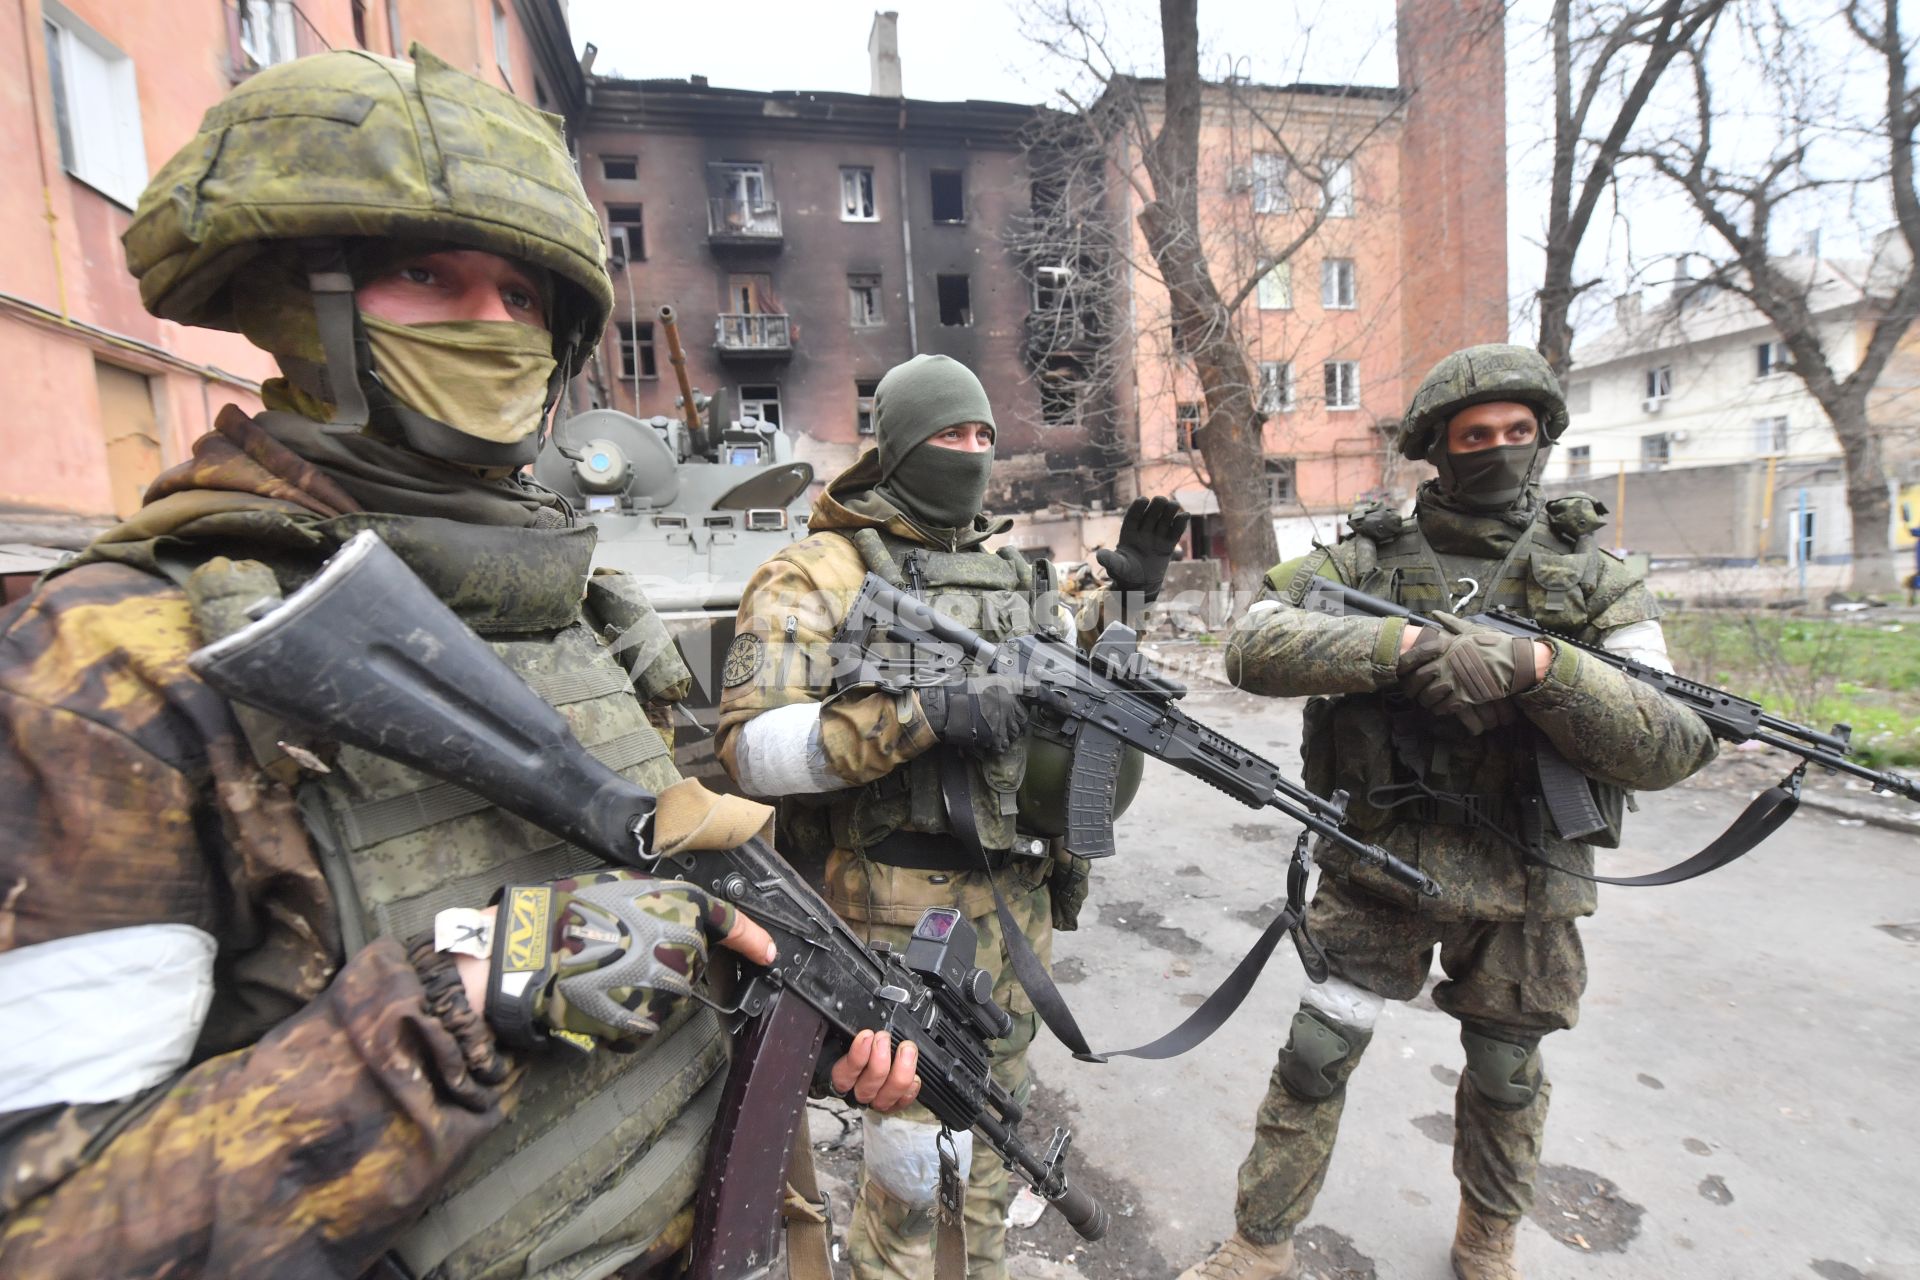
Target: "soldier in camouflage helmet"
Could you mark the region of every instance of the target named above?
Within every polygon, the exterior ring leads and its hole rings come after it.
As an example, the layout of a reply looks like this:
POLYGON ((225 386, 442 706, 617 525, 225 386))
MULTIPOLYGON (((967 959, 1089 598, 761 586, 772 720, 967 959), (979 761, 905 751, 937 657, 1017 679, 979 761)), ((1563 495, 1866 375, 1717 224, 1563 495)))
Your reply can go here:
MULTIPOLYGON (((824 862, 826 900, 868 938, 901 947, 926 907, 957 906, 979 929, 979 964, 995 977, 994 999, 1014 1016, 1011 1035, 994 1043, 994 1076, 1018 1098, 1030 1089, 1025 1054, 1038 1026, 1033 1004, 1014 979, 992 893, 995 876, 1018 926, 1044 962, 1056 927, 1069 928, 1087 889, 1085 861, 1051 853, 1021 820, 1029 751, 1023 706, 1004 678, 964 674, 945 684, 894 693, 875 689, 833 694, 831 642, 867 572, 877 573, 996 642, 1030 632, 1039 613, 1059 608, 1043 588, 1047 578, 1011 547, 988 553, 983 544, 1011 523, 982 514, 996 437, 992 410, 978 378, 952 358, 923 354, 889 372, 876 389, 876 447, 829 484, 809 517, 810 536, 763 563, 746 586, 724 672, 717 754, 747 795, 782 798, 782 832, 803 860, 824 862), (980 848, 962 842, 947 815, 941 773, 949 764, 965 770, 980 848)), ((866 1121, 863 1178, 848 1244, 855 1280, 922 1280, 932 1274, 938 1125, 923 1108, 866 1121)), ((1081 602, 1088 626, 1112 605, 1154 597, 1185 519, 1168 499, 1140 499, 1130 508, 1117 546, 1102 556, 1114 589, 1081 602)), ((964 1210, 969 1274, 976 1280, 1002 1279, 1009 1178, 1000 1160, 974 1145, 964 1210)), ((964 1162, 971 1135, 958 1135, 964 1162)))
MULTIPOLYGON (((0 619, 0 1011, 0 1274, 12 1277, 127 1275, 638 1274, 685 1252, 696 1182, 728 1058, 723 1022, 690 997, 714 941, 761 961, 772 951, 766 931, 688 884, 605 870, 473 794, 222 700, 190 672, 185 657, 301 583, 356 532, 373 529, 613 767, 654 790, 677 784, 667 741, 654 725, 691 682, 673 649, 635 645, 646 602, 621 578, 587 572, 595 535, 552 494, 518 479, 566 379, 598 341, 611 302, 598 223, 554 120, 415 49, 412 63, 341 51, 262 70, 216 107, 145 192, 124 243, 148 308, 178 322, 239 330, 280 362, 259 416, 228 405, 188 459, 155 480, 144 507, 0 619), (489 953, 488 897, 504 891, 503 945, 489 953)), ((911 1068, 868 1040, 833 1068, 835 1085, 887 1106, 913 1095, 911 1068)))
POLYGON ((1182 1280, 1268 1280, 1299 1275, 1291 1240, 1324 1180, 1350 1078, 1386 1002, 1420 994, 1437 948, 1444 975, 1432 999, 1460 1023, 1466 1064, 1457 1087, 1454 1168, 1462 1193, 1451 1264, 1460 1280, 1515 1280, 1514 1228, 1530 1206, 1550 1091, 1538 1044, 1548 1032, 1573 1027, 1586 973, 1575 920, 1594 911, 1593 866, 1591 843, 1617 843, 1617 816, 1628 789, 1663 789, 1704 766, 1715 750, 1707 726, 1687 710, 1564 644, 1515 639, 1460 619, 1502 605, 1571 636, 1668 668, 1657 605, 1635 571, 1591 541, 1605 508, 1583 495, 1543 503, 1534 481, 1542 455, 1568 424, 1559 388, 1542 358, 1524 347, 1471 347, 1444 358, 1416 390, 1400 443, 1406 457, 1432 462, 1439 475, 1421 486, 1411 520, 1373 503, 1355 511, 1349 538, 1271 570, 1264 591, 1233 631, 1225 659, 1230 679, 1269 696, 1306 696, 1305 780, 1320 794, 1348 791, 1350 829, 1432 873, 1443 893, 1429 901, 1325 846, 1309 923, 1328 953, 1330 979, 1308 987, 1256 1117, 1254 1146, 1240 1169, 1235 1234, 1182 1280), (1587 775, 1614 828, 1584 844, 1532 827, 1533 745, 1540 734, 1587 775), (1440 630, 1362 617, 1334 617, 1298 608, 1317 574, 1440 618, 1440 630), (1556 871, 1522 851, 1533 839, 1556 871))

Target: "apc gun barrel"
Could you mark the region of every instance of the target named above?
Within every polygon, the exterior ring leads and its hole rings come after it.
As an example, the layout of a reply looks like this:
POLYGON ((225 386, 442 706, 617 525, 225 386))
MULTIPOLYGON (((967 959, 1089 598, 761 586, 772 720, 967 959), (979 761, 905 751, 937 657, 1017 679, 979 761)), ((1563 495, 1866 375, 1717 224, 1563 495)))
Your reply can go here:
POLYGON ((680 393, 690 448, 696 454, 703 452, 704 444, 702 424, 687 370, 675 312, 670 305, 662 305, 657 313, 680 393))

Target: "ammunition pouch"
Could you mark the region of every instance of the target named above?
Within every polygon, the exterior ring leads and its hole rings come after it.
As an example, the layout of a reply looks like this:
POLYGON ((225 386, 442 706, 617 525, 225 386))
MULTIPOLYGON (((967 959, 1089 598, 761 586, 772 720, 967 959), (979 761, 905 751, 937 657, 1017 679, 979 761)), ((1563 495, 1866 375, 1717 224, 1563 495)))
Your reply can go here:
POLYGON ((1519 1110, 1529 1106, 1538 1095, 1543 1078, 1538 1052, 1538 1036, 1517 1041, 1488 1036, 1463 1025, 1460 1035, 1467 1059, 1465 1077, 1479 1093, 1495 1107, 1505 1110, 1519 1110))
POLYGON ((1342 1088, 1372 1037, 1372 1032, 1343 1025, 1328 1019, 1313 1009, 1303 1006, 1293 1018, 1289 1040, 1279 1057, 1275 1073, 1289 1093, 1308 1103, 1319 1103, 1332 1096, 1342 1088))

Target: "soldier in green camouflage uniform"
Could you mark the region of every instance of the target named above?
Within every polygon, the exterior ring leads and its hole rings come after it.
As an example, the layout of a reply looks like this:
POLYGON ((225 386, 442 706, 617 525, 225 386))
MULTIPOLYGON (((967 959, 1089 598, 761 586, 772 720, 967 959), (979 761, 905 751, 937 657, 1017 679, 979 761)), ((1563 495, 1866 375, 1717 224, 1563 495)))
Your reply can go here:
POLYGON ((1534 862, 1502 831, 1537 840, 1548 862, 1590 874, 1592 847, 1529 826, 1534 735, 1542 735, 1591 780, 1597 801, 1616 821, 1603 843, 1617 843, 1617 815, 1628 790, 1666 788, 1704 766, 1715 750, 1705 724, 1674 702, 1559 643, 1515 639, 1457 618, 1503 605, 1576 638, 1666 666, 1657 605, 1635 571, 1591 542, 1605 508, 1584 495, 1543 502, 1534 483, 1541 457, 1568 423, 1558 384, 1537 353, 1513 346, 1481 346, 1449 355, 1420 384, 1403 428, 1402 453, 1435 464, 1410 520, 1374 503, 1355 510, 1348 539, 1277 567, 1228 642, 1227 674, 1240 687, 1271 696, 1309 696, 1303 752, 1307 783, 1320 794, 1348 791, 1350 829, 1433 874, 1443 891, 1429 901, 1325 846, 1309 924, 1326 950, 1332 977, 1307 989, 1257 1116, 1254 1145, 1240 1171, 1235 1234, 1184 1280, 1260 1280, 1297 1274, 1291 1239, 1324 1180, 1347 1089, 1383 1004, 1419 994, 1437 949, 1443 974, 1434 1003, 1460 1022, 1466 1062, 1457 1091, 1454 1169, 1463 1193, 1451 1262, 1461 1280, 1514 1280, 1514 1227, 1530 1206, 1550 1092, 1538 1044, 1548 1032, 1573 1027, 1586 972, 1575 920, 1595 910, 1594 884, 1534 862), (1331 617, 1297 607, 1317 574, 1445 619, 1444 632, 1368 617, 1331 617))
MULTIPOLYGON (((967 368, 944 356, 921 356, 891 371, 876 388, 876 447, 828 485, 809 518, 810 535, 763 564, 746 587, 725 669, 717 752, 747 794, 782 797, 782 834, 799 856, 822 861, 828 903, 872 940, 902 945, 926 907, 958 906, 980 930, 979 963, 995 977, 995 999, 1013 1015, 1013 1033, 994 1044, 994 1076, 1018 1098, 1030 1090, 1025 1053, 1038 1025, 1033 1005, 1013 977, 982 855, 956 838, 943 805, 941 769, 958 761, 966 770, 980 843, 1017 924, 1043 962, 1049 960, 1054 927, 1070 928, 1086 888, 1085 867, 1021 833, 1016 816, 1029 753, 1021 704, 1001 679, 970 676, 916 691, 853 690, 834 696, 830 643, 867 572, 877 573, 995 641, 1028 633, 1038 610, 1056 609, 1017 550, 985 551, 983 544, 1011 524, 981 514, 992 459, 993 417, 985 392, 967 368)), ((937 1127, 930 1113, 917 1109, 866 1124, 865 1164, 849 1247, 857 1280, 931 1274, 937 1127)), ((1104 560, 1116 591, 1086 600, 1080 616, 1092 620, 1123 598, 1152 598, 1184 521, 1174 504, 1158 499, 1136 503, 1117 547, 1104 560)), ((983 1145, 974 1148, 964 1210, 970 1275, 980 1280, 1004 1277, 1005 1218, 1011 1190, 1006 1169, 983 1145)))
MULTIPOLYGON (((676 784, 668 743, 653 725, 691 681, 644 600, 623 578, 588 574, 594 536, 554 495, 517 479, 565 382, 597 344, 612 301, 598 219, 579 185, 557 121, 415 49, 413 63, 337 52, 264 70, 207 113, 199 134, 154 178, 125 237, 129 262, 157 316, 240 331, 280 361, 257 417, 229 405, 189 458, 156 480, 142 509, 0 619, 0 1145, 0 1275, 33 1277, 419 1274, 433 1277, 637 1273, 682 1253, 728 1054, 723 1023, 687 997, 714 940, 766 959, 766 933, 690 885, 607 870, 470 792, 224 701, 190 671, 186 655, 301 583, 354 534, 372 529, 613 767, 654 790, 676 784), (500 922, 518 962, 489 974, 482 907, 501 890, 532 911, 500 922), (578 953, 582 920, 617 923, 621 945, 596 949, 630 976, 578 953), (434 926, 445 915, 469 933, 442 951, 434 926)), ((872 1051, 836 1065, 836 1084, 904 1090, 872 1051)))

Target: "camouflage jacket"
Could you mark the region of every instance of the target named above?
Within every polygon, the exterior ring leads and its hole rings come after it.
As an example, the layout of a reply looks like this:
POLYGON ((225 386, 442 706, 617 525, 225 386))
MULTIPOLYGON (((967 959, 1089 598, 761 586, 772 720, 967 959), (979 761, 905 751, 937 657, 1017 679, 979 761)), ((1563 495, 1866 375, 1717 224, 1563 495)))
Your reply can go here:
MULTIPOLYGON (((1422 907, 1452 918, 1563 919, 1591 913, 1597 901, 1592 883, 1530 864, 1511 844, 1471 826, 1418 821, 1375 790, 1405 784, 1412 775, 1408 757, 1452 781, 1452 791, 1507 798, 1527 785, 1529 725, 1544 733, 1569 761, 1596 780, 1627 790, 1667 788, 1702 767, 1715 754, 1711 733, 1693 713, 1559 641, 1545 679, 1513 699, 1525 722, 1477 738, 1394 697, 1403 621, 1328 616, 1296 607, 1315 573, 1428 612, 1448 607, 1445 591, 1456 574, 1483 583, 1468 613, 1499 603, 1594 644, 1636 623, 1656 625, 1659 608, 1639 578, 1616 558, 1583 543, 1535 502, 1513 515, 1478 517, 1448 511, 1424 490, 1415 521, 1380 512, 1356 513, 1356 532, 1342 543, 1272 569, 1262 596, 1235 627, 1226 649, 1227 674, 1239 687, 1270 696, 1310 696, 1303 753, 1307 783, 1324 794, 1337 787, 1349 790, 1352 829, 1426 869, 1442 883, 1442 898, 1422 907)), ((1398 884, 1329 850, 1324 869, 1397 901, 1414 901, 1398 884)), ((1563 866, 1590 872, 1592 850, 1548 833, 1548 853, 1563 866)))
MULTIPOLYGON (((486 1087, 469 1075, 454 1034, 427 1010, 420 981, 397 941, 379 940, 343 956, 340 916, 289 788, 261 772, 230 706, 192 674, 184 660, 199 641, 184 594, 165 579, 127 563, 101 558, 51 578, 0 618, 0 790, 0 952, 131 926, 181 923, 209 934, 217 944, 211 1009, 185 1072, 126 1101, 52 1107, 0 1116, 0 1276, 357 1274, 378 1257, 513 1105, 516 1081, 486 1087)), ((155 536, 213 531, 244 539, 270 516, 330 518, 359 509, 341 488, 230 409, 187 461, 155 483, 142 517, 117 531, 124 560, 136 561, 155 536)))
MULTIPOLYGON (((874 477, 871 453, 831 483, 817 501, 809 519, 810 536, 782 550, 758 568, 743 594, 722 695, 716 751, 725 768, 738 778, 737 748, 741 726, 759 714, 796 703, 822 703, 820 740, 829 770, 848 788, 862 787, 907 765, 936 744, 914 699, 877 691, 832 699, 829 645, 869 569, 851 535, 865 528, 920 545, 931 545, 923 532, 868 490, 874 477)), ((890 924, 914 924, 927 906, 955 905, 974 918, 993 911, 992 888, 984 874, 934 872, 883 865, 836 846, 828 856, 825 888, 829 904, 848 919, 890 924)), ((974 549, 1007 529, 1011 521, 983 518, 947 552, 974 549)), ((1050 862, 1024 859, 1017 865, 1026 882, 1014 883, 1015 868, 1002 876, 1007 893, 1044 881, 1050 862)), ((1096 596, 1085 603, 1080 617, 1096 617, 1104 602, 1096 596)), ((834 843, 824 831, 816 831, 812 842, 834 843)))

